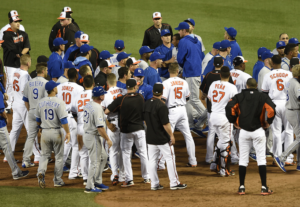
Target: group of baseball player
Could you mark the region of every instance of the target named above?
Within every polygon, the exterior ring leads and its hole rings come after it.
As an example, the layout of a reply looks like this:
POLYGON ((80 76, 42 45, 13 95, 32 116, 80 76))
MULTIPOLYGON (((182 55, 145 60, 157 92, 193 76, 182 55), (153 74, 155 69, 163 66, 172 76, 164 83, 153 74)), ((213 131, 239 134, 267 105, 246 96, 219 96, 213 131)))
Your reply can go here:
POLYGON ((89 35, 80 30, 78 25, 72 17, 73 10, 69 7, 64 7, 51 31, 49 39, 49 48, 52 53, 48 58, 42 55, 37 58, 37 63, 33 71, 29 74, 31 66, 30 41, 17 11, 13 10, 8 13, 9 23, 0 30, 0 45, 3 49, 3 58, 5 73, 1 76, 0 93, 0 145, 5 155, 4 162, 8 163, 12 171, 13 179, 19 179, 28 175, 29 171, 21 171, 14 156, 15 147, 23 125, 26 127, 27 137, 24 148, 22 167, 27 168, 39 165, 37 175, 39 186, 45 188, 45 177, 48 163, 53 161, 50 157, 55 154, 54 187, 65 186, 62 176, 64 172, 69 172, 68 179, 82 179, 85 186, 85 193, 99 193, 110 188, 103 184, 102 173, 110 167, 112 173, 110 179, 114 186, 121 182, 121 187, 134 187, 131 158, 140 157, 141 165, 142 183, 151 184, 151 190, 159 190, 164 188, 159 181, 157 171, 167 169, 170 181, 170 190, 184 189, 188 186, 180 182, 177 174, 174 147, 175 142, 174 131, 178 130, 183 134, 186 144, 188 159, 186 167, 197 168, 195 145, 192 133, 204 138, 207 131, 207 151, 205 160, 211 171, 226 177, 236 175, 230 166, 239 163, 239 174, 240 182, 238 194, 245 195, 245 177, 249 159, 257 161, 262 186, 261 195, 269 195, 273 193, 267 185, 266 156, 273 156, 274 162, 285 173, 285 166, 296 166, 300 172, 300 86, 299 41, 284 33, 280 35, 276 47, 272 52, 263 46, 258 49, 258 60, 254 66, 252 76, 245 72, 246 63, 239 45, 236 40, 237 31, 234 27, 225 28, 224 40, 214 43, 211 51, 204 55, 205 48, 201 37, 193 33, 195 21, 189 18, 180 23, 175 29, 179 32, 174 35, 170 25, 162 22, 162 15, 159 11, 152 14, 153 25, 145 31, 142 46, 139 51, 140 59, 136 58, 125 52, 124 40, 116 40, 114 45, 115 55, 106 50, 100 51, 90 45, 89 35), (13 113, 12 128, 9 134, 6 126, 9 121, 6 113, 13 113), (297 149, 296 163, 293 153, 297 149), (34 153, 34 162, 30 159, 34 153))

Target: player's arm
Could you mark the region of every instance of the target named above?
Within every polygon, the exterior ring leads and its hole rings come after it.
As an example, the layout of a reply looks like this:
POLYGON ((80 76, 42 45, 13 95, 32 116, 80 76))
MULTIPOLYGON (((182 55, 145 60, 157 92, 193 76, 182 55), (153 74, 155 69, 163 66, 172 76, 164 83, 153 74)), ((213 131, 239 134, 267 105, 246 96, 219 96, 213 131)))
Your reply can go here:
POLYGON ((228 120, 230 123, 234 123, 235 127, 240 128, 236 125, 236 121, 238 117, 239 106, 238 100, 236 94, 227 104, 225 108, 226 116, 228 120))
POLYGON ((102 137, 106 140, 109 147, 109 149, 112 145, 112 142, 109 138, 106 132, 104 127, 103 126, 99 126, 98 128, 97 126, 97 129, 101 137, 102 137))
POLYGON ((177 61, 179 65, 183 68, 185 57, 187 53, 187 49, 185 45, 184 44, 184 43, 179 42, 178 46, 177 61))
POLYGON ((175 138, 172 131, 170 123, 168 123, 164 125, 163 126, 165 130, 169 135, 171 140, 170 145, 170 146, 175 144, 175 138))
POLYGON ((4 96, 4 100, 8 100, 8 96, 1 82, 0 83, 1 90, 4 96))
POLYGON ((102 112, 101 114, 99 110, 94 113, 93 114, 94 119, 95 123, 95 125, 97 128, 98 132, 102 138, 103 137, 106 140, 109 147, 109 149, 112 145, 112 141, 109 138, 105 130, 104 117, 102 117, 102 112))
POLYGON ((5 120, 7 125, 8 123, 8 119, 7 115, 5 111, 5 107, 3 97, 1 95, 1 91, 0 93, 0 116, 2 116, 5 120))
POLYGON ((70 133, 69 129, 68 122, 67 118, 68 114, 66 110, 66 107, 65 102, 61 101, 61 104, 59 106, 56 111, 57 111, 57 116, 60 117, 60 121, 66 133, 65 138, 66 143, 69 143, 70 139, 70 133))
POLYGON ((149 32, 148 34, 147 29, 144 34, 144 38, 143 41, 142 46, 150 46, 150 41, 149 32))
POLYGON ((271 97, 267 96, 264 106, 265 110, 266 108, 267 114, 267 120, 265 122, 265 127, 264 127, 265 129, 269 127, 272 123, 275 117, 276 113, 275 106, 276 108, 276 106, 270 98, 271 97))
POLYGON ((26 54, 29 52, 30 48, 30 44, 28 35, 26 35, 24 39, 25 43, 24 44, 24 48, 21 53, 23 54, 21 55, 26 54))
POLYGON ((104 113, 107 115, 111 112, 116 112, 120 109, 121 101, 123 100, 124 96, 123 96, 116 98, 111 104, 106 107, 108 108, 106 108, 104 113))

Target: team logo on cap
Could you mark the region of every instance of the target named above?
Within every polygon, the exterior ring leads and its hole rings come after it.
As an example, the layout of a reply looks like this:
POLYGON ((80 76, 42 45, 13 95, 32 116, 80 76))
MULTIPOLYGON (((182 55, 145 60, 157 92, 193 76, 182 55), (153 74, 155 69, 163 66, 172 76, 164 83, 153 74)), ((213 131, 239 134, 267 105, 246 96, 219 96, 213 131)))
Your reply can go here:
POLYGON ((158 16, 158 13, 155 13, 155 16, 158 16))
POLYGON ((60 16, 63 16, 63 13, 61 13, 60 16))
POLYGON ((190 18, 187 19, 190 21, 190 18))
POLYGON ((82 36, 82 39, 86 39, 86 36, 82 36))
POLYGON ((66 10, 70 10, 70 8, 68 6, 66 10))
POLYGON ((15 15, 18 13, 14 12, 15 15))
POLYGON ((138 73, 141 73, 141 70, 139 68, 138 73))
POLYGON ((167 28, 166 30, 165 28, 165 32, 168 32, 167 28))
POLYGON ((281 45, 284 43, 280 42, 278 43, 281 45))

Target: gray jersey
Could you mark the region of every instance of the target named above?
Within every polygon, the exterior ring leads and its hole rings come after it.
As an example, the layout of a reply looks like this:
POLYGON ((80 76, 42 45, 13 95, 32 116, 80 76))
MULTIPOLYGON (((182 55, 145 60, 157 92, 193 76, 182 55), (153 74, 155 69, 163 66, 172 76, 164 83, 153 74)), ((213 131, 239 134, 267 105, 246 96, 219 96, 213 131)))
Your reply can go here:
POLYGON ((298 99, 300 96, 300 84, 298 80, 294 78, 292 78, 286 85, 287 99, 286 105, 285 105, 287 109, 299 110, 300 108, 299 102, 298 99))
POLYGON ((48 81, 45 78, 36 76, 38 77, 36 77, 27 82, 24 88, 23 95, 23 100, 24 98, 28 100, 30 107, 30 109, 35 109, 39 100, 47 96, 47 92, 45 90, 45 85, 48 81))
POLYGON ((149 68, 149 64, 145 61, 141 59, 139 60, 142 61, 138 64, 140 69, 141 67, 144 71, 148 66, 149 68))
POLYGON ((45 97, 39 101, 36 108, 35 115, 36 117, 41 119, 41 127, 44 129, 54 128, 58 128, 61 127, 61 122, 60 120, 67 117, 68 115, 66 108, 65 102, 63 100, 56 97, 45 97))
POLYGON ((100 127, 105 127, 106 129, 106 125, 105 120, 106 120, 104 112, 101 105, 93 101, 91 101, 83 108, 84 112, 84 118, 83 116, 84 125, 83 127, 85 132, 89 134, 95 135, 99 135, 97 128, 100 127))
POLYGON ((70 80, 63 76, 60 76, 56 82, 57 83, 64 83, 69 81, 70 80))

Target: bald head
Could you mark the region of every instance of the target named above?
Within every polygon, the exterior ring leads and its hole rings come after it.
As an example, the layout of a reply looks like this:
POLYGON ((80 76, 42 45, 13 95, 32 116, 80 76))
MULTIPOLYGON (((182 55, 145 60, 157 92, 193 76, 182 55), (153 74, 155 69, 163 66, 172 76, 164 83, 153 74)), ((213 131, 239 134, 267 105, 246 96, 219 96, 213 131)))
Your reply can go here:
POLYGON ((253 78, 249 78, 246 83, 247 87, 248 88, 252 89, 256 89, 257 87, 257 83, 255 79, 253 78))

